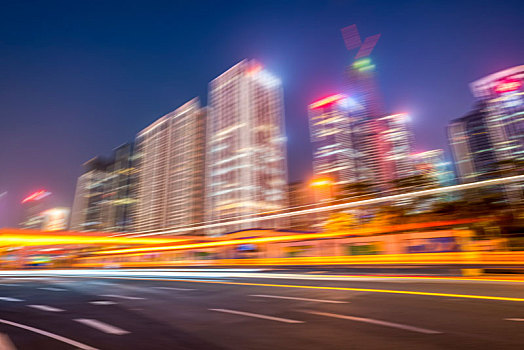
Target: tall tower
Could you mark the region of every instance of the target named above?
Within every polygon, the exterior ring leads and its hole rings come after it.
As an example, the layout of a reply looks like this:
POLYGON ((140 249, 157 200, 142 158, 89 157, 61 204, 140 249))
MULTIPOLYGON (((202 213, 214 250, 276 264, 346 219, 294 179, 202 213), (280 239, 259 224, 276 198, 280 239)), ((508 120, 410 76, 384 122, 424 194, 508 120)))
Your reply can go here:
POLYGON ((380 135, 384 130, 383 123, 378 122, 378 118, 384 115, 381 99, 375 77, 375 66, 369 57, 380 37, 380 33, 369 37, 362 42, 356 25, 351 25, 341 30, 346 47, 349 51, 359 48, 354 59, 346 68, 347 90, 348 95, 357 107, 351 111, 353 149, 357 181, 372 184, 375 190, 384 190, 387 186, 387 180, 382 162, 383 155, 380 148, 380 135))
POLYGON ((136 138, 138 178, 137 193, 138 202, 135 214, 135 231, 152 231, 186 226, 201 223, 203 219, 204 156, 205 128, 206 111, 200 107, 199 101, 196 97, 174 111, 164 116, 139 133, 136 138))
MULTIPOLYGON (((283 101, 282 89, 280 80, 272 75, 254 60, 243 60, 209 83, 209 96, 210 110, 207 133, 206 184, 206 209, 207 221, 227 220, 240 217, 244 218, 264 212, 282 209, 287 206, 287 175, 283 101)), ((282 223, 257 220, 209 230, 208 234, 217 234, 255 227, 267 227, 274 228, 282 223)))
POLYGON ((326 178, 334 187, 335 192, 339 192, 343 186, 356 181, 356 169, 352 141, 352 131, 349 113, 347 96, 341 94, 337 94, 325 98, 308 105, 310 133, 310 137, 313 149, 313 162, 314 174, 316 178, 326 178))

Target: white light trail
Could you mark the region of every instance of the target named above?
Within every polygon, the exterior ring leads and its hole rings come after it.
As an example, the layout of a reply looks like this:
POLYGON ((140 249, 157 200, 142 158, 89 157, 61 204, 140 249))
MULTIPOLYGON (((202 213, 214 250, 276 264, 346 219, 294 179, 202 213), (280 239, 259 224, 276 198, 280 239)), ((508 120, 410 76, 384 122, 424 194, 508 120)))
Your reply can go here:
POLYGON ((124 234, 133 237, 141 237, 154 235, 175 234, 195 230, 199 230, 256 221, 269 220, 286 217, 336 210, 345 209, 355 207, 395 201, 430 195, 440 194, 470 189, 496 185, 500 185, 513 182, 524 181, 524 175, 518 175, 509 177, 487 180, 464 184, 443 187, 418 191, 370 199, 347 203, 344 203, 308 209, 299 210, 292 212, 262 216, 251 217, 243 219, 239 219, 226 222, 207 224, 198 226, 184 227, 157 232, 143 233, 139 234, 133 233, 124 234))

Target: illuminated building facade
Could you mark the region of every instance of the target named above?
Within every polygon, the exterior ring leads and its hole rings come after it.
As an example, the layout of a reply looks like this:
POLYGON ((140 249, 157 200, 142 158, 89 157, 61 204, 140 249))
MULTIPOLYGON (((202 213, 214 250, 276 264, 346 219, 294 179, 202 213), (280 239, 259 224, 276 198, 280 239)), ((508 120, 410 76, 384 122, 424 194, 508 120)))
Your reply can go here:
POLYGON ((310 105, 308 109, 309 115, 310 137, 313 149, 313 165, 315 177, 329 179, 338 192, 345 185, 356 181, 357 173, 356 175, 355 157, 352 144, 352 134, 351 123, 347 103, 347 97, 341 94, 337 94, 318 101, 310 105))
POLYGON ((495 156, 498 161, 506 161, 511 160, 524 161, 524 64, 498 72, 476 81, 470 84, 471 89, 474 96, 485 104, 486 112, 486 123, 489 129, 489 134, 495 152, 495 156))
POLYGON ((380 157, 382 181, 386 188, 394 186, 395 180, 406 178, 414 175, 414 164, 411 156, 413 148, 413 137, 409 125, 409 115, 403 114, 395 114, 379 117, 376 121, 378 125, 377 128, 379 131, 379 140, 378 145, 380 152, 380 157))
POLYGON ((104 231, 108 223, 104 221, 104 204, 103 204, 107 179, 108 179, 108 171, 107 173, 108 162, 100 157, 95 157, 83 164, 84 171, 82 175, 78 178, 72 210, 70 228, 74 231, 104 231))
MULTIPOLYGON (((245 59, 209 83, 210 114, 208 118, 206 172, 206 221, 223 220, 254 215, 264 212, 278 210, 287 207, 287 175, 283 101, 282 89, 280 80, 269 73, 257 62, 245 59)), ((279 227, 283 222, 255 221, 253 222, 235 224, 219 230, 210 230, 207 234, 217 234, 255 227, 279 227)))
POLYGON ((419 175, 424 175, 428 180, 429 187, 441 187, 454 185, 454 174, 451 168, 451 163, 446 161, 444 157, 444 151, 441 149, 436 149, 412 154, 412 158, 415 169, 415 173, 419 175))
POLYGON ((449 142, 452 152, 458 179, 463 183, 471 182, 493 178, 493 172, 497 170, 497 162, 495 149, 490 134, 487 118, 487 112, 484 105, 480 102, 475 109, 463 117, 450 122, 447 129, 449 142))
POLYGON ((41 229, 43 223, 44 217, 41 213, 51 207, 50 199, 51 193, 45 190, 40 190, 35 192, 24 198, 21 202, 22 207, 23 217, 22 221, 19 226, 25 229, 41 229))
POLYGON ((477 104, 474 110, 462 118, 454 120, 448 125, 448 136, 454 159, 457 174, 461 182, 470 182, 498 177, 501 170, 511 173, 511 169, 517 167, 517 163, 524 161, 524 65, 522 65, 489 75, 470 84, 471 91, 477 100, 477 104))
POLYGON ((84 172, 78 179, 71 217, 71 231, 91 231, 126 232, 132 230, 132 214, 135 207, 135 181, 136 172, 133 165, 134 159, 133 145, 125 144, 115 148, 111 159, 104 159, 100 157, 96 157, 83 164, 84 172))
POLYGON ((137 156, 137 202, 134 227, 135 231, 151 231, 182 227, 203 222, 205 143, 206 108, 201 108, 199 98, 194 98, 174 111, 164 116, 139 133, 136 138, 137 156))

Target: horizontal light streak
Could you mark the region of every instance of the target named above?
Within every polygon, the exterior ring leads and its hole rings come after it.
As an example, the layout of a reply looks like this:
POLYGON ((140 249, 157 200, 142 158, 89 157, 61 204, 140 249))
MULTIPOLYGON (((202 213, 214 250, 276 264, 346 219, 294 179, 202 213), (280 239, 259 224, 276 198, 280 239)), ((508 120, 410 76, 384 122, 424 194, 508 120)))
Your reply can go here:
MULTIPOLYGON (((380 293, 393 294, 428 296, 439 297, 460 298, 486 300, 509 301, 524 302, 524 298, 506 297, 464 294, 446 293, 426 292, 403 290, 393 290, 383 289, 365 288, 339 287, 300 285, 270 284, 262 283, 241 282, 221 281, 208 281, 200 280, 178 279, 164 279, 142 278, 120 277, 98 277, 100 278, 132 280, 148 280, 178 282, 200 283, 221 284, 229 285, 252 286, 287 288, 326 290, 351 291, 358 292, 380 293)), ((91 277, 75 276, 70 277, 90 278, 91 277)))
POLYGON ((251 238, 246 238, 198 243, 180 244, 171 246, 151 247, 130 248, 93 252, 93 254, 100 255, 148 252, 182 250, 202 248, 209 248, 242 244, 252 244, 269 243, 289 241, 295 241, 328 238, 333 238, 345 236, 352 236, 367 235, 397 231, 410 230, 415 229, 463 224, 471 223, 485 220, 487 219, 458 219, 454 220, 425 223, 417 223, 389 226, 378 228, 371 228, 359 229, 341 232, 296 234, 292 235, 263 237, 251 238))
POLYGON ((336 210, 395 201, 430 195, 440 194, 482 187, 505 184, 513 182, 524 181, 524 175, 507 177, 481 181, 470 183, 423 190, 407 193, 376 198, 368 199, 359 201, 306 209, 286 213, 272 214, 265 216, 251 216, 247 218, 217 223, 206 224, 198 226, 192 226, 156 232, 144 233, 138 234, 134 233, 124 234, 136 237, 141 237, 155 235, 173 234, 195 230, 200 230, 244 223, 251 222, 259 222, 265 220, 271 220, 286 217, 336 210))

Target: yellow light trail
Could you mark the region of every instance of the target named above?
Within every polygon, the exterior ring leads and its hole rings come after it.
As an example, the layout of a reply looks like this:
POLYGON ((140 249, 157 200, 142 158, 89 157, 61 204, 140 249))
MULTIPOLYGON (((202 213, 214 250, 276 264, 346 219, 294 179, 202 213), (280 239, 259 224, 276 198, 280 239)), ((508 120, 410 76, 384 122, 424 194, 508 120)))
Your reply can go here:
POLYGON ((9 245, 50 245, 73 244, 145 244, 160 244, 173 243, 187 241, 187 239, 150 238, 115 237, 95 236, 54 235, 50 234, 41 235, 31 234, 2 234, 0 229, 0 245, 4 244, 9 245))
POLYGON ((354 235, 368 235, 389 232, 393 230, 396 231, 453 225, 458 224, 465 224, 480 221, 486 219, 458 219, 456 220, 441 221, 426 223, 417 223, 389 226, 381 228, 366 228, 334 233, 313 233, 278 236, 256 238, 227 240, 198 243, 183 244, 171 246, 133 248, 94 252, 92 254, 102 255, 115 254, 149 252, 164 251, 181 250, 227 246, 239 244, 254 244, 278 242, 289 241, 307 240, 325 238, 333 238, 354 235))
MULTIPOLYGON (((284 288, 312 289, 323 290, 334 290, 359 292, 382 293, 391 294, 412 295, 459 298, 487 300, 508 301, 524 302, 524 298, 502 297, 478 295, 446 293, 426 292, 399 290, 378 289, 368 288, 339 287, 300 285, 272 284, 261 283, 241 282, 215 281, 194 280, 180 279, 168 279, 146 278, 111 277, 100 277, 96 276, 96 278, 118 279, 133 280, 148 280, 180 282, 198 283, 221 284, 229 285, 254 286, 284 288)), ((71 276, 69 277, 92 278, 94 277, 80 276, 71 276)))

